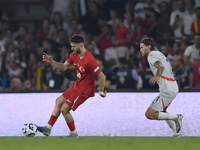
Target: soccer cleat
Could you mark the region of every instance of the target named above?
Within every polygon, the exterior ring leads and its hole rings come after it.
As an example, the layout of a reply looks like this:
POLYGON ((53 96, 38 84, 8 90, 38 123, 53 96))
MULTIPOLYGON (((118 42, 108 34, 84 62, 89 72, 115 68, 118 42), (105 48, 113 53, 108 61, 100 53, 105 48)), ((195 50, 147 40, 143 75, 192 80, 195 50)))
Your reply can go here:
POLYGON ((41 127, 37 126, 37 130, 45 135, 45 136, 49 136, 51 132, 52 131, 48 128, 46 127, 48 126, 41 127))
POLYGON ((78 138, 79 137, 76 131, 76 133, 72 133, 72 132, 66 137, 71 138, 78 138))
POLYGON ((176 132, 179 133, 181 129, 182 125, 182 123, 183 115, 179 114, 177 114, 178 117, 176 121, 175 120, 176 128, 176 132))
POLYGON ((182 138, 182 135, 179 133, 175 134, 171 137, 178 138, 182 138))

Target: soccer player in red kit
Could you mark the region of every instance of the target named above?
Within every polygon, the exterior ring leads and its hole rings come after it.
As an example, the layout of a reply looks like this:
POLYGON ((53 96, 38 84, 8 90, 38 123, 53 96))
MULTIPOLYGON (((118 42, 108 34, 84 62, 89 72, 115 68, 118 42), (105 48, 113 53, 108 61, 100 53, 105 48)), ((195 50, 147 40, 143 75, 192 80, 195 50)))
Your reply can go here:
POLYGON ((78 135, 75 126, 74 120, 70 112, 71 108, 74 112, 76 110, 78 106, 85 102, 89 97, 93 97, 95 92, 95 77, 98 76, 100 85, 99 94, 102 98, 106 96, 106 90, 104 93, 105 80, 105 76, 100 69, 95 59, 92 54, 85 49, 84 44, 84 40, 82 36, 77 34, 75 34, 70 40, 71 48, 72 52, 68 59, 63 63, 59 63, 53 60, 51 56, 48 56, 45 52, 43 56, 43 61, 47 62, 51 64, 55 67, 63 71, 67 70, 72 64, 73 66, 74 64, 76 73, 77 79, 74 86, 73 86, 66 91, 60 96, 56 99, 55 107, 47 125, 42 127, 38 126, 37 125, 37 130, 43 133, 44 135, 49 136, 51 132, 51 129, 55 123, 61 112, 64 117, 68 126, 70 131, 71 131, 69 136, 67 137, 74 138, 78 137, 78 135))

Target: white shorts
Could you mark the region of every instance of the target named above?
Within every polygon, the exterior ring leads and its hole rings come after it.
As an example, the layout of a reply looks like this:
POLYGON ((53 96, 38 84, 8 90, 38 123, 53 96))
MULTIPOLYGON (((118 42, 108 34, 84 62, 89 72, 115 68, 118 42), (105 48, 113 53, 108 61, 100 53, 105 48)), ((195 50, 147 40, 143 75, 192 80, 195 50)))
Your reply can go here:
POLYGON ((150 107, 156 111, 166 111, 166 110, 174 99, 178 93, 169 92, 165 93, 167 92, 160 92, 158 96, 153 100, 150 106, 150 107))

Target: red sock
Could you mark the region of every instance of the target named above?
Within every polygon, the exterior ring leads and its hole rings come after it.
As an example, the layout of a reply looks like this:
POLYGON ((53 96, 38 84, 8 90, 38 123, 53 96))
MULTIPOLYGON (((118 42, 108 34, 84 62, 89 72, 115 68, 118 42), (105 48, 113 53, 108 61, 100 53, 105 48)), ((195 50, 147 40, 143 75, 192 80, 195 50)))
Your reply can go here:
POLYGON ((67 123, 68 127, 69 127, 70 131, 74 131, 75 129, 75 127, 74 120, 71 122, 67 123))
POLYGON ((56 117, 52 115, 51 116, 49 120, 48 124, 52 126, 54 125, 58 117, 56 117))

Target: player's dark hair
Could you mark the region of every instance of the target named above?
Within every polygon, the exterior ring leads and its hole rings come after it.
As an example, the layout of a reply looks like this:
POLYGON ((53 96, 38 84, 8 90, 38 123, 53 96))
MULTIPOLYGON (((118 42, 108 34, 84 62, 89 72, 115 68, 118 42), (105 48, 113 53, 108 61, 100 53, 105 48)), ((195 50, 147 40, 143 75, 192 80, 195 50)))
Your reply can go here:
POLYGON ((73 35, 69 41, 70 43, 81 44, 79 43, 84 43, 84 37, 83 39, 82 35, 78 34, 74 34, 76 35, 73 35))
POLYGON ((147 46, 151 45, 149 46, 151 46, 150 50, 154 50, 155 46, 155 43, 153 39, 149 37, 146 37, 144 38, 139 42, 142 43, 147 46))

